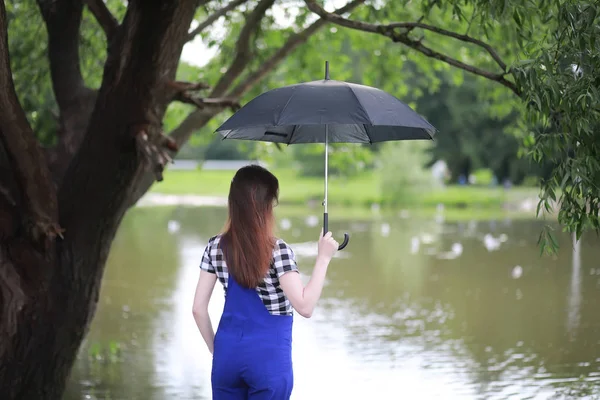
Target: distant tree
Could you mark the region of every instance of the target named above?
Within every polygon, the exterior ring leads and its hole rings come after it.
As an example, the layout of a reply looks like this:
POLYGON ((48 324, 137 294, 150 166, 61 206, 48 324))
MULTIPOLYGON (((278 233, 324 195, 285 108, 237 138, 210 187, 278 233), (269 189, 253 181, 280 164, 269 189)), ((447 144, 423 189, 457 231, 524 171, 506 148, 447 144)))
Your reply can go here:
POLYGON ((251 159, 255 145, 255 143, 245 143, 242 145, 236 141, 222 141, 219 137, 214 140, 204 147, 203 159, 230 160, 244 160, 251 159))
POLYGON ((452 181, 456 182, 461 175, 468 177, 475 169, 484 168, 491 169, 498 180, 510 179, 514 184, 521 184, 526 176, 538 176, 547 178, 543 166, 526 157, 520 157, 519 152, 520 144, 518 135, 511 133, 518 124, 520 116, 517 109, 505 115, 494 115, 492 104, 485 91, 493 90, 492 84, 478 79, 470 74, 463 76, 461 84, 453 84, 449 77, 442 77, 447 73, 441 72, 443 84, 434 92, 427 92, 415 99, 416 109, 421 113, 428 116, 429 121, 442 132, 435 137, 435 146, 430 146, 431 164, 441 158, 447 163, 452 175, 452 181))
MULTIPOLYGON (((344 144, 330 144, 329 165, 329 174, 347 177, 355 175, 366 170, 371 169, 374 165, 374 158, 372 149, 370 145, 344 144)), ((301 175, 308 176, 323 176, 325 172, 324 157, 325 152, 324 145, 320 144, 315 144, 311 145, 294 145, 289 151, 295 162, 301 175)))

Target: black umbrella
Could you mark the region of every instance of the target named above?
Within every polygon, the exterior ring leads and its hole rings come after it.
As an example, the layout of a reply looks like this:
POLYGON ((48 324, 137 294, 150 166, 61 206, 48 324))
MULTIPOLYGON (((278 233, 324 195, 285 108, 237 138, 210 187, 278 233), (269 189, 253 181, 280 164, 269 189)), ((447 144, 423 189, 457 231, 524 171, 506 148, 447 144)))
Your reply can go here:
MULTIPOLYGON (((224 139, 234 139, 264 141, 289 144, 308 143, 325 143, 325 189, 323 205, 324 209, 324 232, 328 232, 328 143, 373 143, 396 140, 432 140, 436 129, 407 105, 388 93, 372 87, 340 81, 331 80, 329 76, 329 65, 326 61, 325 79, 282 87, 264 93, 253 99, 240 109, 217 129, 224 139)), ((349 235, 345 233, 344 240, 339 249, 343 249, 349 241, 349 235)))

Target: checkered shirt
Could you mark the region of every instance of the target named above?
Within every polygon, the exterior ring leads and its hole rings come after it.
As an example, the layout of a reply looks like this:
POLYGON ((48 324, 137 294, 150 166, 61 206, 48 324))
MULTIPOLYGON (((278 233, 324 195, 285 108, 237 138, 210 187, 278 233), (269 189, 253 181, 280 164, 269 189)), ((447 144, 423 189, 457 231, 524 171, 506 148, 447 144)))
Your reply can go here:
MULTIPOLYGON (((298 272, 295 256, 293 251, 285 241, 278 239, 273 250, 273 256, 269 270, 263 281, 256 289, 259 296, 268 311, 274 315, 291 315, 293 311, 291 304, 280 287, 279 278, 287 272, 294 271, 298 272)), ((216 274, 223 287, 226 294, 229 275, 223 253, 219 245, 221 236, 217 235, 209 239, 201 261, 200 268, 205 271, 216 274)))

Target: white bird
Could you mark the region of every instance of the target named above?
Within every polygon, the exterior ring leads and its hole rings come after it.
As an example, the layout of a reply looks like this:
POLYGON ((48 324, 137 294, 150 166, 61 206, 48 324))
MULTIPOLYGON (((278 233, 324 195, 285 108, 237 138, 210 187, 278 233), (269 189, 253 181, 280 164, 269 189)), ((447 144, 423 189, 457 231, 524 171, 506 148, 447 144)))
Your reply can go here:
POLYGON ((459 256, 463 253, 463 245, 460 243, 454 243, 451 248, 451 251, 459 256))
POLYGON ((434 239, 433 235, 425 233, 421 235, 421 240, 423 244, 429 244, 433 243, 434 239))
POLYGON ((484 236, 483 241, 484 245, 488 251, 493 251, 498 250, 499 246, 500 248, 501 241, 495 238, 490 234, 489 233, 484 236))
POLYGON ((409 217, 410 215, 409 211, 407 210, 402 210, 399 212, 399 216, 403 219, 405 219, 409 217))
POLYGON ((317 216, 311 215, 312 216, 307 217, 305 221, 306 225, 310 227, 314 227, 318 224, 319 220, 317 216))
POLYGON ((518 279, 522 276, 523 272, 523 268, 521 266, 517 265, 512 270, 511 275, 513 279, 518 279))
POLYGON ((419 250, 420 245, 420 241, 419 237, 413 236, 411 239, 411 254, 416 254, 419 250))
POLYGON ((289 230, 290 229, 292 225, 290 220, 286 218, 285 218, 280 221, 280 223, 281 229, 285 230, 289 230))
POLYGON ((459 257, 463 252, 463 245, 460 243, 454 243, 451 248, 450 252, 440 253, 438 254, 438 258, 441 259, 454 259, 459 257))
POLYGON ((381 235, 385 237, 389 236, 390 232, 390 226, 388 223, 385 223, 381 224, 381 235))
POLYGON ((177 221, 173 220, 169 220, 168 222, 168 226, 167 226, 169 234, 170 233, 175 233, 179 231, 180 227, 180 223, 177 221))

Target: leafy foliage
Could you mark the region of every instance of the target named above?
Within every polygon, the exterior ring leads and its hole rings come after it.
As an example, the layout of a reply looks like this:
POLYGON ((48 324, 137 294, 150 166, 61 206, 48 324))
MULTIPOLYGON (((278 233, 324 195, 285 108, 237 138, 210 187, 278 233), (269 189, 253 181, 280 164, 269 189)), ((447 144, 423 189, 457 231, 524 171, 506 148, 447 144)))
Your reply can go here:
MULTIPOLYGON (((600 208, 600 168, 598 147, 600 142, 600 43, 597 38, 600 34, 600 5, 596 2, 566 0, 560 1, 528 0, 524 1, 472 2, 475 9, 470 18, 477 18, 484 37, 497 41, 503 37, 503 42, 495 47, 512 56, 512 65, 507 72, 511 74, 517 87, 517 92, 523 101, 525 120, 521 126, 529 132, 523 139, 523 143, 528 150, 527 154, 538 163, 550 163, 554 165, 549 176, 542 181, 542 195, 538 210, 551 211, 554 203, 560 206, 558 217, 560 223, 579 238, 586 227, 600 232, 600 222, 598 216, 600 208)), ((556 250, 557 244, 548 228, 540 237, 542 247, 550 251, 556 250)), ((454 12, 463 22, 468 19, 460 13, 454 12)), ((452 2, 455 8, 459 2, 452 2)))
MULTIPOLYGON (((580 237, 585 228, 600 230, 598 215, 600 208, 600 168, 598 148, 600 137, 600 49, 598 38, 600 31, 600 5, 596 2, 566 0, 562 1, 529 0, 515 1, 471 2, 475 8, 469 17, 453 9, 453 14, 466 23, 470 18, 477 21, 483 37, 499 43, 494 47, 511 56, 511 65, 507 72, 511 74, 523 103, 524 120, 520 127, 529 133, 522 137, 528 155, 539 164, 553 164, 549 176, 542 181, 542 192, 538 213, 552 211, 553 204, 561 207, 557 217, 564 228, 580 237)), ((540 236, 541 247, 551 252, 557 249, 558 244, 548 228, 540 236)), ((455 9, 459 2, 451 2, 455 9)))
MULTIPOLYGON (((532 128, 527 140, 528 154, 537 162, 548 160, 557 164, 549 178, 542 182, 542 206, 545 211, 551 210, 553 202, 560 205, 559 222, 579 239, 585 227, 600 231, 600 222, 598 215, 600 208, 600 53, 600 5, 596 2, 565 1, 549 3, 540 1, 538 15, 546 17, 552 27, 540 42, 523 45, 526 59, 520 60, 513 69, 516 80, 523 91, 523 99, 528 106, 527 113, 528 126, 532 128)), ((550 251, 556 247, 548 232, 544 232, 541 239, 543 245, 551 244, 550 251)), ((532 35, 531 31, 539 28, 525 24, 519 28, 525 36, 532 35)))
POLYGON ((7 3, 7 17, 9 21, 8 33, 9 47, 11 54, 11 66, 17 94, 29 121, 42 144, 48 145, 53 144, 55 139, 54 133, 58 116, 58 110, 52 89, 49 63, 46 53, 47 33, 37 5, 32 1, 16 1, 7 3))
POLYGON ((436 93, 426 93, 415 101, 417 110, 427 116, 430 122, 442 131, 435 139, 435 146, 430 147, 432 160, 442 159, 447 162, 454 182, 461 175, 468 176, 476 169, 489 168, 500 183, 506 179, 516 184, 521 184, 528 175, 548 176, 549 167, 535 163, 530 159, 519 155, 520 137, 523 131, 514 128, 522 117, 519 109, 515 104, 512 108, 512 112, 507 115, 493 113, 494 104, 485 93, 493 88, 494 83, 478 79, 466 73, 460 86, 453 85, 449 78, 441 78, 442 84, 436 93))

